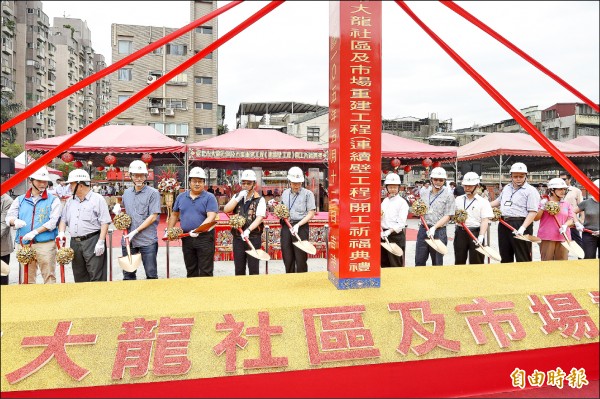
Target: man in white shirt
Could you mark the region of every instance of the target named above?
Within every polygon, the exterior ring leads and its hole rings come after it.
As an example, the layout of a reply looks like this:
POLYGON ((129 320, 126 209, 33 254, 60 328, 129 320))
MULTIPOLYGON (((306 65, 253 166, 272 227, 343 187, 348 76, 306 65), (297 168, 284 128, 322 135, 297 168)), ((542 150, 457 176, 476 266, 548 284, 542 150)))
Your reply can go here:
MULTIPOLYGON (((399 175, 390 172, 386 177, 384 184, 388 196, 382 201, 381 208, 381 226, 382 230, 381 235, 382 240, 388 239, 390 243, 396 243, 404 252, 406 245, 405 229, 409 208, 409 206, 405 199, 398 195, 401 181, 399 175)), ((400 267, 404 266, 404 256, 396 256, 382 247, 381 250, 381 267, 400 267)))
MULTIPOLYGON (((494 216, 490 202, 474 192, 480 184, 480 177, 474 172, 468 172, 463 176, 462 185, 466 193, 455 198, 455 202, 456 210, 466 210, 468 215, 465 225, 477 239, 477 243, 483 246, 486 233, 489 226, 489 220, 494 216)), ((455 265, 467 264, 467 257, 470 264, 484 264, 484 255, 475 250, 477 245, 462 225, 457 222, 454 241, 455 265)))
MULTIPOLYGON (((582 191, 578 188, 572 185, 572 176, 566 172, 563 172, 558 176, 565 181, 568 187, 566 195, 564 199, 566 202, 570 203, 573 209, 580 203, 583 201, 582 191)), ((575 228, 577 223, 581 224, 584 219, 584 212, 575 215, 575 223, 571 229, 571 237, 579 246, 583 248, 583 245, 581 233, 575 228)))

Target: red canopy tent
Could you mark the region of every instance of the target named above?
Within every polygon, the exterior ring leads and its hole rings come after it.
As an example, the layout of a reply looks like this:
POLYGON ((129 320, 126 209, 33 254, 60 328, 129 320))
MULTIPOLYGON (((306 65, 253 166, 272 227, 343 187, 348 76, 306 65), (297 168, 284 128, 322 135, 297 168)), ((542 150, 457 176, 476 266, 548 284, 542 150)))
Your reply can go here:
MULTIPOLYGON (((141 154, 148 153, 153 154, 153 163, 159 164, 172 163, 178 158, 182 159, 186 151, 186 145, 170 138, 149 126, 119 125, 110 125, 99 128, 70 148, 69 152, 73 153, 76 159, 90 159, 94 161, 94 165, 104 165, 104 156, 110 153, 117 154, 128 154, 117 158, 117 165, 127 166, 135 159, 140 159, 141 154)), ((63 135, 50 138, 27 142, 25 146, 26 150, 47 152, 63 142, 68 136, 63 135)))
POLYGON ((239 169, 263 165, 272 168, 287 168, 293 165, 304 167, 315 167, 324 168, 326 164, 327 147, 291 136, 276 130, 268 129, 238 129, 213 138, 188 145, 189 160, 200 164, 206 167, 239 169))
POLYGON ((598 136, 577 136, 579 137, 573 139, 566 142, 568 144, 574 145, 585 148, 592 149, 596 149, 600 148, 600 137, 598 136))
POLYGON ((454 161, 457 156, 457 147, 436 146, 409 139, 392 134, 384 132, 382 134, 382 158, 418 159, 430 158, 434 161, 454 161))

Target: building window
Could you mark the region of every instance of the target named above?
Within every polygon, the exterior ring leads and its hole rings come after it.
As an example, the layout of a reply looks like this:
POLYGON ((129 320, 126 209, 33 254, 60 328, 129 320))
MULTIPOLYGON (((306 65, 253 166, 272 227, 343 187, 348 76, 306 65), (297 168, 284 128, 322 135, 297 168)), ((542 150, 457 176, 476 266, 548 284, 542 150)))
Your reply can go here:
POLYGON ((195 79, 195 83, 198 84, 211 84, 213 83, 213 79, 212 77, 202 76, 196 76, 195 79))
POLYGON ((133 51, 133 45, 132 41, 128 40, 118 40, 118 53, 121 54, 131 54, 133 51))
POLYGON ((196 135, 212 135, 213 133, 213 129, 211 128, 202 128, 196 127, 195 130, 196 135))
POLYGON ((170 136, 189 136, 188 129, 188 124, 184 123, 163 123, 157 122, 159 123, 149 123, 147 124, 163 134, 170 136))
POLYGON ((213 105, 212 103, 202 102, 195 102, 195 109, 213 110, 213 105))
POLYGON ((320 139, 320 128, 318 127, 307 127, 307 141, 311 141, 318 142, 320 139))
POLYGON ((131 81, 132 79, 132 68, 122 68, 118 70, 118 80, 121 81, 131 81))
POLYGON ((157 55, 162 55, 163 51, 162 52, 163 48, 162 46, 157 48, 152 51, 152 54, 157 55))
POLYGON ((118 105, 122 104, 124 102, 130 98, 131 98, 131 95, 118 95, 118 105))
POLYGON ((167 54, 170 55, 184 56, 187 55, 187 45, 179 44, 167 44, 167 54))
POLYGON ((187 110, 187 100, 183 99, 179 99, 169 98, 171 99, 166 99, 166 107, 176 109, 187 110))
POLYGON ((213 27, 211 26, 200 26, 195 29, 196 31, 196 33, 205 34, 212 34, 213 32, 213 27))

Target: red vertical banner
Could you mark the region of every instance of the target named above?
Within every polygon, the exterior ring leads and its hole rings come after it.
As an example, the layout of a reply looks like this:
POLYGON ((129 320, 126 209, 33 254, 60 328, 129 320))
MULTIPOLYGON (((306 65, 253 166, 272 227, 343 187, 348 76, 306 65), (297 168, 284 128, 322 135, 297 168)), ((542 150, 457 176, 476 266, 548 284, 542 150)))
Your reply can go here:
POLYGON ((328 266, 329 278, 338 289, 380 287, 380 193, 381 155, 381 1, 342 1, 330 2, 329 85, 329 215, 330 229, 328 266))

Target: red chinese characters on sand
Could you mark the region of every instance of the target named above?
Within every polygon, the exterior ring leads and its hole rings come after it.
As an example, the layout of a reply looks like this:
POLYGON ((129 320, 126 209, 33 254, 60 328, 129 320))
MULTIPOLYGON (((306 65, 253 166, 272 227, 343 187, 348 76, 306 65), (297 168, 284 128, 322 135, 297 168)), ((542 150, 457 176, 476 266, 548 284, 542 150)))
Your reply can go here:
POLYGON ((526 332, 516 314, 512 313, 505 313, 495 314, 494 312, 500 310, 514 309, 514 303, 509 301, 499 302, 489 302, 483 297, 473 299, 474 304, 464 304, 456 306, 455 310, 460 313, 473 312, 481 312, 484 314, 477 316, 470 316, 465 318, 477 344, 482 345, 487 343, 487 339, 482 329, 482 325, 489 325, 492 332, 501 348, 506 348, 510 345, 510 341, 520 340, 526 337, 526 332), (512 331, 505 334, 501 323, 508 323, 512 331))
POLYGON ((112 379, 123 379, 125 369, 129 368, 131 377, 139 378, 144 376, 148 373, 152 349, 156 340, 156 346, 154 357, 154 375, 179 375, 187 373, 191 367, 191 362, 187 357, 187 348, 189 343, 192 327, 194 323, 194 318, 178 318, 162 317, 159 325, 158 334, 154 331, 158 324, 156 320, 146 320, 142 318, 137 318, 132 322, 124 322, 121 327, 126 331, 118 336, 118 346, 112 373, 112 379))
POLYGON ((589 294, 591 298, 592 303, 597 304, 599 304, 599 291, 591 291, 593 292, 589 292, 589 294))
MULTIPOLYGON (((283 332, 283 327, 270 325, 269 312, 258 312, 258 327, 250 327, 246 328, 246 336, 253 337, 259 337, 259 358, 255 359, 245 359, 243 363, 243 369, 284 367, 288 366, 288 357, 274 357, 272 354, 272 347, 271 336, 276 335, 281 335, 283 332)), ((237 348, 244 349, 249 341, 241 336, 244 328, 244 322, 237 322, 231 314, 224 314, 224 323, 217 323, 216 328, 217 331, 230 331, 230 333, 218 344, 212 349, 218 357, 225 352, 225 372, 235 372, 237 367, 237 348)))
POLYGON ((388 304, 388 311, 398 311, 400 314, 402 329, 402 336, 397 351, 403 355, 407 355, 409 350, 412 350, 416 355, 421 356, 428 353, 438 346, 449 351, 460 352, 460 341, 446 339, 444 336, 445 328, 445 319, 443 314, 432 314, 429 301, 421 301, 419 302, 393 303, 388 304), (415 333, 426 341, 411 348, 413 337, 415 333), (421 314, 421 322, 417 321, 411 314, 411 310, 418 310, 421 314), (432 325, 433 332, 426 329, 423 324, 432 325))
POLYGON ((529 299, 532 305, 529 309, 532 313, 536 313, 545 324, 540 328, 545 334, 549 334, 557 330, 561 330, 561 335, 565 337, 572 337, 579 341, 584 335, 588 338, 594 338, 598 337, 599 333, 598 329, 587 310, 584 310, 575 298, 572 293, 560 293, 560 294, 543 295, 543 301, 536 295, 529 295, 529 299))
POLYGON ((53 336, 40 336, 24 337, 21 343, 22 347, 29 347, 46 346, 46 348, 36 359, 24 366, 6 375, 7 380, 10 384, 14 384, 23 379, 28 377, 40 369, 54 357, 57 361, 59 365, 69 376, 80 382, 90 371, 76 364, 68 355, 66 351, 66 345, 87 345, 96 343, 97 334, 89 334, 69 335, 70 330, 72 325, 72 321, 63 321, 58 323, 53 336))
POLYGON ((375 348, 373 338, 370 330, 365 328, 362 318, 365 308, 364 304, 354 306, 344 306, 323 308, 303 309, 303 315, 309 355, 310 365, 319 365, 324 362, 366 359, 380 357, 380 350, 375 348), (317 320, 320 320, 321 332, 317 332, 317 320))

